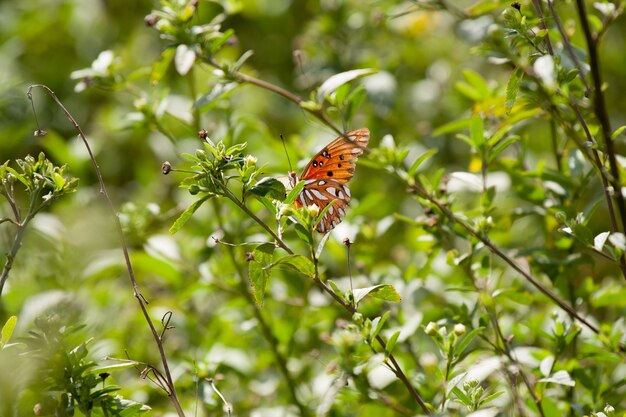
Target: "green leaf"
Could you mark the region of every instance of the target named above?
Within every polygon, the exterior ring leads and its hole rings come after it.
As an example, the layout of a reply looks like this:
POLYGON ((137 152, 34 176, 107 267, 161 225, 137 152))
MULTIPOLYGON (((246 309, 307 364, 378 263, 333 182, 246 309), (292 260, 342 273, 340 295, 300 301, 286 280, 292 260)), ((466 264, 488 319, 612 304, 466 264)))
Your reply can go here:
POLYGON ((319 243, 315 254, 316 258, 319 259, 326 243, 330 237, 331 234, 330 233, 326 233, 322 238, 319 243))
MULTIPOLYGON (((323 219, 325 215, 329 210, 335 203, 335 202, 339 200, 331 200, 320 212, 319 214, 313 223, 312 227, 313 227, 314 230, 317 226, 323 219)), ((328 234, 330 233, 325 233, 328 234)))
POLYGON ((12 335, 16 325, 17 321, 17 316, 10 316, 3 326, 1 333, 0 346, 1 347, 5 346, 9 341, 12 335))
POLYGON ((509 115, 515 103, 518 91, 524 74, 522 70, 518 67, 516 67, 511 74, 507 84, 506 91, 506 114, 509 115))
POLYGON ((300 223, 296 223, 294 227, 295 230, 297 235, 305 242, 310 245, 314 244, 313 243, 313 240, 311 232, 301 224, 300 223))
POLYGON ((470 128, 470 134, 471 142, 475 148, 480 149, 486 141, 484 134, 484 122, 482 116, 477 114, 472 117, 470 128))
POLYGON ((320 103, 341 86, 356 79, 361 78, 375 73, 378 71, 374 69, 356 69, 336 74, 327 79, 318 89, 317 94, 317 99, 320 103))
POLYGON ((276 178, 267 177, 262 179, 249 189, 249 192, 258 196, 268 196, 271 198, 282 201, 285 199, 286 191, 284 184, 276 178))
POLYGON ((474 329, 468 333, 458 342, 454 348, 454 356, 460 356, 472 341, 485 327, 479 327, 474 329))
POLYGON ((475 17, 489 13, 501 7, 498 1, 488 0, 483 0, 476 3, 467 9, 467 13, 471 16, 475 17))
POLYGON ((480 402, 480 406, 487 405, 487 404, 503 394, 504 394, 505 391, 498 391, 483 398, 480 402))
POLYGON ((89 373, 94 374, 98 374, 106 372, 110 373, 119 370, 140 366, 143 364, 136 361, 124 359, 121 359, 117 362, 112 364, 106 365, 97 366, 89 370, 89 373))
POLYGON ((472 405, 472 401, 467 394, 464 393, 458 386, 454 386, 451 390, 451 394, 452 393, 458 398, 459 402, 466 406, 470 407, 472 405))
POLYGON ((620 126, 619 128, 615 130, 611 136, 611 139, 614 140, 626 129, 626 126, 620 126))
POLYGON ((294 202, 302 190, 304 186, 304 181, 299 181, 287 195, 288 196, 284 199, 284 203, 290 204, 294 202))
POLYGON ((393 286, 389 284, 380 284, 373 286, 359 289, 355 289, 353 293, 354 295, 355 303, 357 304, 367 296, 370 295, 373 297, 392 302, 400 302, 401 298, 393 286))
POLYGON ((398 330, 389 338, 386 344, 385 354, 388 356, 392 354, 393 350, 394 349, 397 342, 397 340, 400 334, 400 331, 398 330))
POLYGON ((161 56, 152 66, 150 77, 150 83, 153 85, 158 84, 165 75, 166 72, 170 65, 175 54, 175 48, 166 48, 161 54, 161 56))
POLYGON ((264 269, 270 269, 280 265, 284 265, 288 266, 292 269, 305 275, 309 277, 313 277, 315 273, 315 267, 312 261, 306 257, 301 255, 287 255, 280 258, 272 264, 267 265, 264 269))
POLYGON ((556 372, 549 377, 539 379, 538 382, 551 383, 568 386, 572 387, 576 385, 574 381, 566 370, 562 370, 556 372))
POLYGON ((390 314, 390 311, 386 311, 382 316, 376 317, 376 318, 372 320, 371 332, 370 337, 371 339, 375 339, 382 329, 386 321, 390 314))
POLYGON ((253 252, 253 259, 249 261, 249 277, 252 288, 252 292, 255 302, 258 306, 262 306, 264 301, 264 296, 270 275, 271 269, 265 267, 271 263, 273 255, 275 249, 275 245, 270 243, 265 243, 258 246, 253 252))
POLYGON ((197 200, 188 207, 181 214, 170 228, 169 231, 170 234, 174 234, 183 227, 193 214, 202 204, 213 196, 213 194, 208 194, 197 200))
POLYGON ((489 153, 489 162, 493 161, 498 155, 511 145, 516 142, 520 140, 519 136, 510 136, 500 141, 494 146, 491 149, 489 153))
POLYGON ((436 149, 430 149, 418 157, 411 166, 408 171, 408 176, 413 177, 423 162, 430 158, 438 152, 438 150, 436 149))
POLYGON ((203 95, 194 103, 194 108, 200 111, 205 111, 213 107, 217 104, 219 98, 224 98, 234 89, 240 85, 235 82, 229 82, 227 83, 219 83, 214 86, 210 92, 203 95))
POLYGON ((455 132, 462 131, 470 127, 471 123, 471 118, 467 118, 463 119, 455 120, 445 124, 439 127, 433 131, 433 136, 439 136, 455 132))

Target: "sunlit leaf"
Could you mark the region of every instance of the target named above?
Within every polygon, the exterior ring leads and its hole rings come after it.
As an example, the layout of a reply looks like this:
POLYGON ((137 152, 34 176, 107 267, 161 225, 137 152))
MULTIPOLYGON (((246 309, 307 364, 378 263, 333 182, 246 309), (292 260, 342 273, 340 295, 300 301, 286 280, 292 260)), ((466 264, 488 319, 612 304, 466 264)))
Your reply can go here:
POLYGON ((286 192, 284 184, 276 178, 268 177, 262 179, 249 189, 250 193, 260 196, 267 196, 274 199, 281 201, 285 199, 285 194, 286 192))
POLYGON ((322 102, 325 98, 334 92, 338 88, 343 85, 356 79, 361 78, 376 73, 377 69, 356 69, 336 74, 327 79, 318 89, 317 94, 317 98, 318 102, 322 102))
POLYGON ((381 284, 373 286, 364 288, 354 289, 354 299, 357 304, 367 296, 371 296, 377 298, 387 301, 396 302, 400 302, 401 298, 393 286, 388 284, 381 284))
POLYGON ((248 264, 249 268, 248 269, 249 277, 252 289, 253 298, 258 306, 262 306, 264 302, 264 298, 267 285, 270 275, 271 269, 265 267, 271 263, 275 248, 275 244, 265 243, 256 247, 252 253, 252 258, 248 264))
POLYGON ((213 194, 209 194, 204 196, 197 200, 184 210, 171 227, 170 226, 169 233, 174 234, 182 228, 202 204, 213 196, 213 194))

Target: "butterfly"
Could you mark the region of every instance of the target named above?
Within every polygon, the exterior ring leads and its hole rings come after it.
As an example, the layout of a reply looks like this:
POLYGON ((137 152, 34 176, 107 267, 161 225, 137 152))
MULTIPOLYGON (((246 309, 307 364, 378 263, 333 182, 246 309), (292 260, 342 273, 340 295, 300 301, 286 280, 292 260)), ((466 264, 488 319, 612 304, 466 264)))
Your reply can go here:
POLYGON ((366 127, 350 131, 335 139, 314 156, 304 169, 298 180, 294 171, 288 174, 292 188, 298 181, 304 181, 304 187, 294 202, 297 208, 316 204, 322 211, 331 201, 335 201, 318 224, 317 229, 318 233, 327 233, 340 223, 345 214, 351 198, 350 191, 346 184, 354 175, 357 160, 367 146, 370 138, 370 132, 366 127))

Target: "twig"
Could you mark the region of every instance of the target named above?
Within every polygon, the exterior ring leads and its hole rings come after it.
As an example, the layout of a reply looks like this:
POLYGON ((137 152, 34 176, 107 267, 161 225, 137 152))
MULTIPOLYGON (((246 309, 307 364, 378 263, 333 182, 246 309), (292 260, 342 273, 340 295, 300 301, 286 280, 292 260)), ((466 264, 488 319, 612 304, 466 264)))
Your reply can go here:
MULTIPOLYGON (((574 63, 578 71, 581 80, 585 88, 585 96, 588 96, 590 89, 586 79, 585 74, 579 61, 575 53, 572 45, 562 25, 559 17, 554 8, 552 0, 547 0, 551 15, 552 15, 568 53, 568 54, 574 63)), ((551 55, 554 55, 553 51, 549 51, 551 55)))
MULTIPOLYGON (((278 86, 260 79, 236 71, 229 74, 229 75, 239 82, 252 84, 264 89, 272 92, 284 97, 298 105, 302 109, 308 112, 316 117, 325 124, 339 134, 344 134, 341 130, 328 116, 322 109, 313 109, 301 106, 305 101, 305 100, 293 93, 278 86)), ((212 59, 204 59, 207 63, 216 68, 226 71, 225 69, 212 59)))
MULTIPOLYGON (((593 97, 594 112, 600 124, 605 143, 606 151, 612 176, 611 181, 614 193, 613 196, 616 201, 622 224, 621 232, 626 232, 626 202, 623 195, 620 177, 620 170, 617 160, 612 135, 612 131, 604 96, 597 46, 598 39, 592 33, 586 13, 585 4, 583 0, 576 0, 579 17, 586 41, 588 50, 590 67, 594 90, 593 97)), ((626 278, 626 265, 623 269, 624 280, 626 278)), ((625 265, 624 255, 622 255, 622 263, 625 265)))
POLYGON ((531 284, 550 299, 561 308, 579 321, 595 333, 599 335, 599 329, 582 316, 572 307, 564 301, 559 298, 556 294, 542 284, 534 277, 508 256, 487 238, 459 218, 447 207, 420 187, 414 184, 413 192, 437 207, 443 215, 464 229, 469 234, 473 237, 481 241, 487 248, 524 277, 531 284))
POLYGON ((57 105, 62 110, 66 117, 74 127, 86 148, 98 179, 100 190, 107 204, 109 210, 114 220, 121 244, 123 253, 131 284, 133 288, 133 292, 151 332, 159 353, 165 374, 165 382, 167 386, 167 394, 176 410, 179 417, 184 417, 185 415, 177 396, 173 380, 169 368, 162 341, 153 323, 147 310, 146 303, 141 295, 137 284, 126 241, 119 218, 107 190, 98 164, 82 129, 74 118, 50 88, 44 85, 37 84, 29 86, 27 93, 28 98, 32 101, 32 90, 35 88, 40 88, 46 91, 57 105))
MULTIPOLYGON (((266 224, 253 213, 240 201, 234 196, 230 190, 218 181, 214 181, 224 190, 226 196, 248 215, 274 238, 277 244, 289 254, 294 254, 293 250, 266 224)), ((413 398, 419 405, 426 414, 430 415, 432 413, 417 390, 412 384, 393 355, 389 353, 388 357, 393 366, 392 371, 405 386, 413 398)), ((321 280, 317 274, 313 278, 313 282, 343 307, 346 311, 352 315, 357 311, 351 304, 345 301, 321 280)), ((381 345, 384 351, 386 349, 386 341, 379 335, 375 338, 381 345)))
MULTIPOLYGON (((540 19, 540 22, 541 28, 547 32, 547 26, 546 25, 545 20, 541 6, 540 1, 538 0, 533 0, 533 5, 540 19)), ((548 50, 550 54, 550 55, 554 55, 554 53, 549 35, 548 32, 545 37, 548 50)))
MULTIPOLYGON (((306 406, 300 401, 297 395, 296 388, 297 384, 294 380, 287 366, 287 361, 281 352, 278 345, 278 341, 272 330, 251 295, 246 280, 246 275, 241 268, 239 263, 235 257, 234 251, 234 247, 226 245, 226 248, 232 263, 240 278, 239 283, 240 291, 252 309, 255 317, 261 328, 261 332, 268 343, 270 347, 287 386, 293 402, 298 408, 302 417, 308 417, 310 413, 306 406)), ((217 200, 213 198, 214 209, 220 228, 225 231, 224 224, 219 208, 217 200)))

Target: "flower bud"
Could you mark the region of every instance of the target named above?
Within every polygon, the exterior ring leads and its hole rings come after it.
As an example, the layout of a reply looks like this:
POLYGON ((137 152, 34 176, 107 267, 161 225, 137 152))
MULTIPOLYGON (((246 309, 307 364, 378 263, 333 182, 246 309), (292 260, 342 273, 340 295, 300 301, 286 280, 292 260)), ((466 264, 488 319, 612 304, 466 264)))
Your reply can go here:
POLYGON ((315 218, 319 215, 320 209, 316 204, 312 204, 314 205, 307 206, 307 208, 308 212, 311 217, 315 218))
POLYGON ((247 155, 244 160, 244 163, 246 167, 255 167, 257 162, 257 158, 252 155, 247 155))
POLYGON ((278 211, 280 217, 283 217, 291 215, 293 211, 291 206, 288 204, 280 203, 280 206, 278 211))
POLYGON ((466 331, 466 326, 460 323, 457 323, 454 327, 454 333, 459 336, 464 334, 466 331))
POLYGON ((434 322, 429 322, 426 327, 425 329, 425 333, 430 336, 436 335, 440 327, 434 322))

